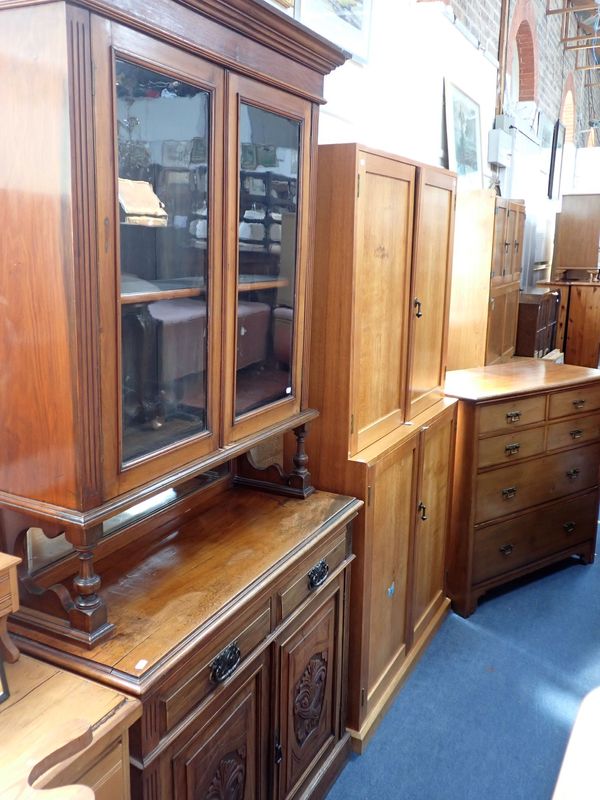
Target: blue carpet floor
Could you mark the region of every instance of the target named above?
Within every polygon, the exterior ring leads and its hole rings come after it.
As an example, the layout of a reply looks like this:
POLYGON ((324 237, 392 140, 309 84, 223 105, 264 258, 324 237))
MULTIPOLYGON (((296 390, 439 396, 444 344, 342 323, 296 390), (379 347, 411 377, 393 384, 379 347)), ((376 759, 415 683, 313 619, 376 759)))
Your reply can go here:
POLYGON ((600 559, 591 567, 575 563, 544 572, 541 578, 522 582, 510 591, 502 591, 481 601, 478 610, 467 620, 451 613, 406 681, 363 755, 353 756, 330 791, 326 800, 540 800, 550 799, 579 702, 587 692, 600 684, 600 559))

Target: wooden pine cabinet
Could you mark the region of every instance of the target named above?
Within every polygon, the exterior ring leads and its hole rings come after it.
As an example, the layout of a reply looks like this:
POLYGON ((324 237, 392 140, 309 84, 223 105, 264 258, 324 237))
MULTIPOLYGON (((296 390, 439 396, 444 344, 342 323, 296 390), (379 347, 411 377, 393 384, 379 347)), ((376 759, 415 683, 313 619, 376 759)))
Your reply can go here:
POLYGON ((324 75, 344 60, 343 51, 253 0, 217 0, 199 8, 168 0, 122 6, 118 1, 33 3, 20 7, 0 2, 0 58, 12 82, 0 158, 0 217, 9 231, 2 254, 0 293, 5 310, 0 340, 9 357, 4 364, 2 439, 7 442, 0 464, 0 510, 6 550, 25 551, 28 528, 41 529, 50 539, 63 533, 81 558, 73 592, 63 586, 59 599, 43 585, 22 584, 21 607, 59 618, 61 632, 89 647, 113 631, 93 564, 108 519, 225 463, 271 436, 303 425, 317 414, 308 407, 305 342, 308 338, 313 176, 312 168, 324 75))
POLYGON ((355 526, 351 612, 348 717, 355 748, 361 749, 409 666, 420 653, 448 605, 443 590, 443 565, 453 437, 453 402, 442 400, 454 215, 455 176, 449 172, 354 144, 320 146, 317 179, 317 219, 309 401, 322 411, 306 442, 315 486, 353 494, 366 502, 355 526))
POLYGON ((542 357, 554 349, 556 345, 560 302, 560 291, 537 287, 527 292, 521 293, 519 301, 519 310, 515 356, 542 357))
POLYGON ((465 617, 474 612, 479 598, 492 588, 552 563, 577 554, 586 564, 594 560, 599 494, 600 370, 557 364, 539 359, 523 359, 509 365, 449 372, 446 383, 447 392, 459 398, 456 462, 448 575, 448 588, 455 610, 465 617))

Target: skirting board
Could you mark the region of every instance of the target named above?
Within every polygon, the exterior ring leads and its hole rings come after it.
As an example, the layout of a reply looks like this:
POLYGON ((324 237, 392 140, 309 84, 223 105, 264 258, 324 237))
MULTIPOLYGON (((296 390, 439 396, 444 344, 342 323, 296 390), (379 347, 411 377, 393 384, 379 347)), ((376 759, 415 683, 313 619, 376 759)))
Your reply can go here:
POLYGON ((397 692, 418 660, 443 621, 449 610, 450 602, 449 598, 445 598, 436 613, 432 618, 418 644, 412 648, 397 674, 377 704, 368 716, 359 730, 347 729, 351 737, 352 748, 355 753, 362 754, 380 722, 394 699, 397 692))

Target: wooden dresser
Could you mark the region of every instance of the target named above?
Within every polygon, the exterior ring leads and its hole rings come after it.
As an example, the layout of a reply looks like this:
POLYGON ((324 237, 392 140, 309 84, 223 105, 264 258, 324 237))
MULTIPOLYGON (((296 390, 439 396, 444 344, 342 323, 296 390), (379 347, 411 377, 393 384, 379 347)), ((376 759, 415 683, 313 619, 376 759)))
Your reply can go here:
POLYGON ((22 654, 18 661, 5 667, 11 695, 0 707, 0 739, 2 751, 0 766, 0 796, 5 800, 42 800, 47 793, 34 790, 65 786, 59 794, 50 793, 48 797, 60 797, 68 800, 129 800, 130 792, 128 753, 128 728, 142 715, 140 702, 118 692, 22 654))
POLYGON ((68 642, 59 644, 49 635, 36 641, 15 637, 21 649, 142 699, 143 717, 133 728, 130 737, 132 797, 147 800, 207 798, 277 798, 320 797, 339 770, 348 752, 349 737, 345 729, 347 610, 351 553, 350 522, 362 504, 352 498, 317 491, 304 501, 237 487, 217 496, 191 522, 150 541, 137 541, 98 562, 104 577, 103 594, 118 634, 87 652, 68 642))
POLYGON ((501 365, 448 372, 445 392, 459 399, 454 490, 447 587, 455 610, 465 617, 474 612, 479 597, 493 587, 570 555, 579 555, 586 564, 594 560, 597 518, 600 453, 600 370, 556 364, 539 359, 522 359, 501 365))

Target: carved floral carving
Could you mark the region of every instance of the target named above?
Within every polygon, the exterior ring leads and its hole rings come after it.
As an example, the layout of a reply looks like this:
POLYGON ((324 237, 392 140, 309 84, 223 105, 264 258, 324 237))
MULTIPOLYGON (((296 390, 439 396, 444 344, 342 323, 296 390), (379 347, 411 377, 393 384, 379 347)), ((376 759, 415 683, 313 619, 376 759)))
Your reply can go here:
POLYGON ((311 657, 301 677, 296 685, 296 689, 294 701, 294 728, 298 744, 302 746, 313 730, 318 726, 324 703, 327 674, 327 664, 326 653, 317 653, 311 657))
POLYGON ((246 771, 246 748, 242 747, 225 755, 220 762, 207 791, 206 800, 243 800, 244 795, 246 771))

